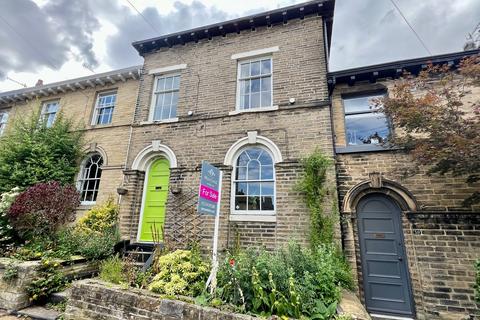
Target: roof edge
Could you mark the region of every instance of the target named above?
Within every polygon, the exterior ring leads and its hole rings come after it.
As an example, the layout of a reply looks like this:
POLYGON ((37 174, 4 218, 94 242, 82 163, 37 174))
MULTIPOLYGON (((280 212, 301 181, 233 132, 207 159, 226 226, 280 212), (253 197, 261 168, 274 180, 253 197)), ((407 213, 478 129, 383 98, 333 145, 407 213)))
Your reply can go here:
POLYGON ((142 55, 146 53, 162 47, 171 47, 178 44, 184 44, 188 42, 197 42, 201 39, 210 39, 215 36, 224 36, 228 33, 239 33, 241 30, 254 29, 261 26, 269 26, 281 23, 285 23, 289 20, 298 18, 302 19, 306 16, 316 14, 326 17, 333 17, 333 13, 335 4, 335 0, 314 0, 307 2, 301 3, 294 5, 280 8, 243 17, 194 28, 143 40, 132 42, 132 46, 142 55))
POLYGON ((329 77, 337 77, 352 76, 364 73, 383 71, 390 69, 402 69, 408 67, 420 66, 425 65, 430 63, 437 64, 442 63, 446 63, 450 61, 458 61, 466 57, 472 56, 480 53, 480 49, 475 49, 473 50, 463 51, 424 57, 401 60, 372 65, 341 70, 330 72, 328 74, 329 77))
POLYGON ((140 76, 142 65, 134 66, 96 74, 88 76, 70 79, 63 81, 32 87, 4 92, 0 92, 0 106, 37 97, 45 97, 61 93, 71 92, 84 89, 89 87, 94 88, 98 86, 104 86, 107 84, 114 84, 119 81, 124 82, 130 79, 138 80, 140 76))

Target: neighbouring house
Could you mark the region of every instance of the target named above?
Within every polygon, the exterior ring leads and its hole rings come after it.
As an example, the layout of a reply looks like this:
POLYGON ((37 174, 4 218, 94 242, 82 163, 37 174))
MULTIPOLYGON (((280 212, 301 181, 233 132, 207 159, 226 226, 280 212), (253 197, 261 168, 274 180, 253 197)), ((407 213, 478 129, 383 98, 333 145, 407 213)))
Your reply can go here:
MULTIPOLYGON (((150 243, 163 236, 172 244, 184 244, 190 241, 200 241, 205 249, 212 247, 213 216, 198 216, 195 212, 202 160, 206 160, 223 170, 219 250, 223 250, 234 245, 275 247, 294 239, 304 243, 308 240, 309 214, 301 195, 295 188, 302 173, 300 159, 309 155, 317 148, 333 159, 333 151, 327 79, 327 62, 331 31, 334 1, 314 1, 133 43, 135 48, 145 60, 140 79, 139 92, 126 168, 120 216, 122 236, 133 242, 150 243)), ((331 185, 335 186, 333 166, 330 171, 331 185)))
MULTIPOLYGON (((454 316, 459 320, 478 312, 475 303, 473 286, 475 279, 474 261, 480 257, 480 206, 462 207, 462 201, 475 191, 480 190, 480 183, 467 184, 464 177, 427 175, 428 168, 420 167, 402 150, 382 147, 394 129, 386 117, 371 107, 371 99, 387 95, 397 79, 406 71, 416 76, 428 64, 448 64, 454 69, 463 57, 480 54, 478 49, 470 51, 395 62, 329 73, 336 158, 336 168, 342 226, 343 249, 358 279, 360 295, 370 313, 387 314, 422 319, 442 319, 454 316)), ((474 87, 473 95, 480 98, 480 90, 474 87)))
POLYGON ((62 112, 66 117, 71 118, 85 131, 85 157, 79 165, 79 172, 76 183, 81 194, 81 205, 78 211, 79 216, 98 202, 102 202, 109 197, 117 198, 117 187, 122 183, 130 133, 130 125, 132 121, 138 92, 138 82, 141 66, 132 67, 70 80, 0 93, 0 134, 7 134, 9 128, 17 115, 21 116, 33 112, 39 112, 40 121, 45 121, 47 126, 52 125, 58 113, 62 112))

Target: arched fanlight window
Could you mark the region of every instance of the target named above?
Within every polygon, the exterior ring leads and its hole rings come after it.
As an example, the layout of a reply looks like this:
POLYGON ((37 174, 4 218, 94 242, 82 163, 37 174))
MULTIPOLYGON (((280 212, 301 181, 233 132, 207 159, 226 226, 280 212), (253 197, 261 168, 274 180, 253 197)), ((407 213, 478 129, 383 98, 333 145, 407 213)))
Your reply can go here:
POLYGON ((273 214, 275 209, 275 178, 274 165, 270 153, 263 148, 255 147, 250 147, 239 154, 235 164, 233 186, 234 213, 245 214, 259 213, 264 214, 273 214))
POLYGON ((82 203, 92 203, 96 201, 102 172, 103 159, 101 155, 97 153, 90 155, 84 162, 80 174, 79 185, 79 189, 81 193, 81 199, 82 203))

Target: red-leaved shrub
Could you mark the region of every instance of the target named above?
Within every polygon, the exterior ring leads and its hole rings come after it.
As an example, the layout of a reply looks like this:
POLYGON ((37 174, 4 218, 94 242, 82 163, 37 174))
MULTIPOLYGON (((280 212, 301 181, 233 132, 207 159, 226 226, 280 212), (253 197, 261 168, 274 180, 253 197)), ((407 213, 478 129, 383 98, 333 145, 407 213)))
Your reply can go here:
POLYGON ((49 237, 55 234, 58 229, 69 222, 73 222, 75 218, 75 209, 80 203, 79 194, 75 187, 71 185, 61 185, 57 180, 45 183, 39 183, 29 188, 18 196, 7 212, 12 225, 15 231, 24 239, 31 239, 38 236, 43 237, 49 237))

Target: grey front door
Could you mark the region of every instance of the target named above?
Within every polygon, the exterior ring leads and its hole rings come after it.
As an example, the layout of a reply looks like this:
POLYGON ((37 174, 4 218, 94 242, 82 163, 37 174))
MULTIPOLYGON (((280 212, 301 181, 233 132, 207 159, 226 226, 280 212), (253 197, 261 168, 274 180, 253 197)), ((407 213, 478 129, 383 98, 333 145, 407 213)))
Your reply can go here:
POLYGON ((409 316, 413 315, 413 309, 410 285, 401 222, 401 212, 398 206, 386 196, 380 195, 371 195, 362 199, 359 203, 357 209, 358 223, 362 265, 363 285, 367 310, 371 313, 400 315, 409 316))

